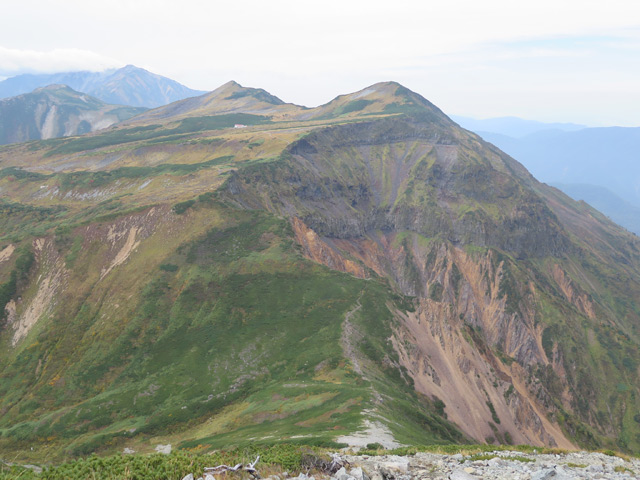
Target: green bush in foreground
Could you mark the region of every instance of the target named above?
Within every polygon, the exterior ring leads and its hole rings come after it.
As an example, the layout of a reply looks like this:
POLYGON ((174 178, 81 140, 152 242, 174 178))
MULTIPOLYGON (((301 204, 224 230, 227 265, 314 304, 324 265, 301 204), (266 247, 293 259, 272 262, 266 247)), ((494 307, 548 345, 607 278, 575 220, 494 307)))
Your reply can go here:
POLYGON ((258 471, 270 470, 278 466, 281 470, 294 471, 301 469, 303 458, 309 455, 321 455, 319 448, 284 444, 271 446, 253 447, 215 452, 211 454, 195 454, 179 452, 168 455, 159 454, 143 455, 118 455, 103 457, 94 455, 55 466, 47 467, 40 475, 30 469, 16 466, 10 467, 0 463, 0 480, 18 479, 23 480, 85 480, 89 479, 112 480, 180 480, 189 473, 193 473, 196 477, 202 475, 204 468, 224 464, 230 465, 253 462, 259 454, 258 471))

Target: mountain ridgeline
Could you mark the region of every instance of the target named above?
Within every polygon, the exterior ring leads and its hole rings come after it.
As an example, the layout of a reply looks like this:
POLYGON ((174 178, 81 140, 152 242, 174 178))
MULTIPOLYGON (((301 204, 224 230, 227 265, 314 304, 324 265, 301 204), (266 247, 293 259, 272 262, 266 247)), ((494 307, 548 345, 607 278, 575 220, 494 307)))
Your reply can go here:
POLYGON ((152 110, 106 130, 82 136, 1 148, 0 297, 5 313, 0 332, 0 452, 31 459, 123 450, 150 451, 159 443, 200 452, 223 446, 288 442, 333 445, 384 445, 480 442, 640 450, 640 308, 640 242, 591 207, 537 181, 520 163, 456 124, 426 99, 394 82, 379 83, 312 109, 288 104, 265 92, 229 82, 211 93, 152 110))

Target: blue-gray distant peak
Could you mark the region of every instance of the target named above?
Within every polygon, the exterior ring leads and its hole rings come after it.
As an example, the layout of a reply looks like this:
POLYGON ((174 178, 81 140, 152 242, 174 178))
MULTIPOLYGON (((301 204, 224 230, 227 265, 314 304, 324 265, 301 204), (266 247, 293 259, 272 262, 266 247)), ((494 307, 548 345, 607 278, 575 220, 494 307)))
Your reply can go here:
POLYGON ((478 119, 455 115, 449 116, 461 126, 466 129, 476 132, 480 131, 503 135, 516 138, 520 138, 525 136, 544 131, 576 131, 587 127, 584 125, 569 123, 548 123, 524 119, 516 117, 502 117, 482 119, 478 119))
POLYGON ((107 103, 152 108, 168 104, 172 102, 199 95, 206 92, 193 90, 173 80, 153 73, 133 65, 128 65, 119 69, 100 72, 81 71, 50 74, 25 74, 10 78, 0 82, 0 98, 6 98, 28 93, 38 88, 53 84, 64 84, 77 91, 89 94, 107 103))

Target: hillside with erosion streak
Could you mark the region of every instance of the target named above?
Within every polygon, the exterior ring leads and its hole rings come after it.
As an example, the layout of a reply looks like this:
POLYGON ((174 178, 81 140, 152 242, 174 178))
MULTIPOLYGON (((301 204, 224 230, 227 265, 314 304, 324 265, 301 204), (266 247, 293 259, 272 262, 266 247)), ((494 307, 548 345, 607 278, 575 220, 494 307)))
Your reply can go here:
POLYGON ((159 444, 201 452, 223 446, 288 442, 329 445, 380 443, 386 446, 476 442, 640 450, 639 337, 640 264, 638 239, 589 207, 534 179, 518 162, 453 122, 431 103, 395 82, 380 83, 312 109, 285 103, 263 91, 229 82, 212 93, 160 108, 95 134, 0 148, 0 298, 5 312, 0 329, 0 453, 28 459, 124 450, 151 451, 159 444))
POLYGON ((117 105, 110 105, 88 95, 77 92, 63 85, 51 85, 26 94, 0 100, 0 145, 67 136, 79 135, 105 128, 145 111, 147 109, 117 105))

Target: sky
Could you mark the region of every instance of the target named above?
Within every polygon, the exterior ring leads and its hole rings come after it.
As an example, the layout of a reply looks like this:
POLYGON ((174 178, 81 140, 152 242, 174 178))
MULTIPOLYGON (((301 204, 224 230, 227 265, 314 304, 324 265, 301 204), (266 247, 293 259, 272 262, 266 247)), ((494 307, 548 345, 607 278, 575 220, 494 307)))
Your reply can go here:
POLYGON ((209 91, 232 79, 245 86, 262 88, 288 102, 309 106, 324 104, 340 94, 356 91, 376 82, 394 80, 423 95, 447 113, 480 118, 512 116, 541 121, 570 122, 596 126, 640 126, 640 2, 636 0, 436 0, 337 0, 239 0, 222 2, 217 0, 25 0, 4 2, 0 10, 0 78, 25 73, 48 73, 77 70, 99 70, 133 64, 197 89, 209 91))

